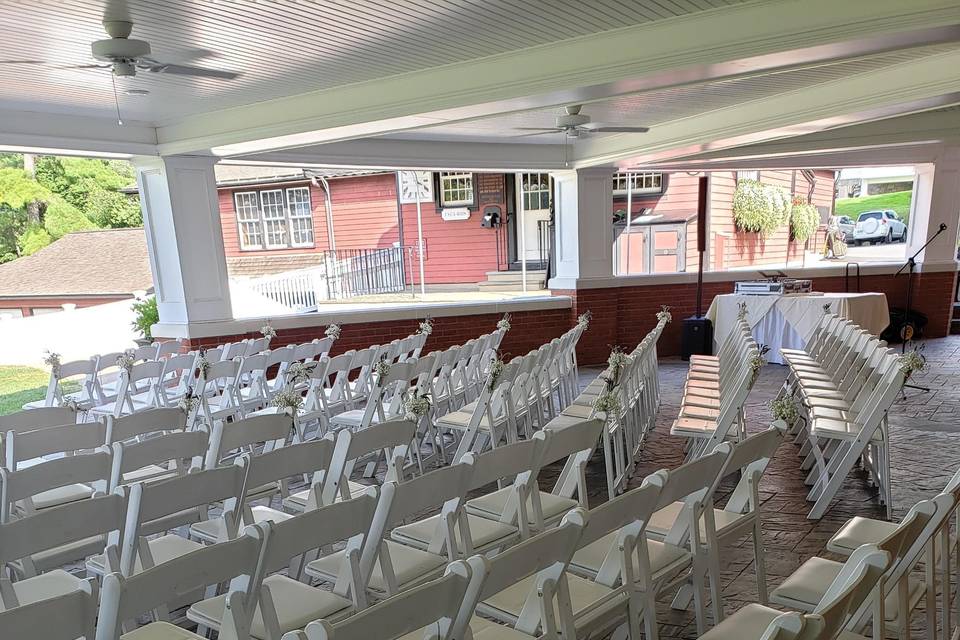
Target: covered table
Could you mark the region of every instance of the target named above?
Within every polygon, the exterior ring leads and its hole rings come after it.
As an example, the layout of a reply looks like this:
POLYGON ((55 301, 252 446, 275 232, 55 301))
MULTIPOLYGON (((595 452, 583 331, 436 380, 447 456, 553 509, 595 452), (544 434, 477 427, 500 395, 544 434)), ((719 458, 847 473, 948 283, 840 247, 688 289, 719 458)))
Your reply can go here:
POLYGON ((793 295, 761 295, 727 294, 716 296, 707 312, 707 317, 712 321, 714 329, 714 353, 734 327, 740 302, 747 304, 747 320, 751 327, 756 341, 771 348, 765 358, 770 362, 783 364, 780 348, 803 349, 815 331, 824 312, 824 305, 829 304, 831 312, 849 319, 874 335, 879 335, 889 324, 889 312, 886 298, 883 293, 813 293, 793 295))

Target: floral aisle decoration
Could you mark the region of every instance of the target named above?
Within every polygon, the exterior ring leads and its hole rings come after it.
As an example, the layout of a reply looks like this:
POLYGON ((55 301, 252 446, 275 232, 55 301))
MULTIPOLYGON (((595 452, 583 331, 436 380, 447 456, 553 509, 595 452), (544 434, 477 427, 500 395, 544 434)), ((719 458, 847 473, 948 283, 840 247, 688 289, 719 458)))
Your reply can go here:
POLYGON ((418 333, 423 335, 428 336, 433 332, 433 326, 434 322, 431 317, 427 316, 419 325, 418 333))
POLYGON ((505 313, 501 320, 497 322, 496 329, 505 332, 509 332, 511 328, 511 313, 505 313))
POLYGON ((198 357, 196 365, 200 375, 205 379, 207 378, 211 367, 211 362, 206 358, 207 348, 200 348, 198 351, 198 357))
POLYGON ((275 329, 268 323, 260 328, 260 332, 266 339, 271 339, 275 338, 277 334, 275 329))
POLYGON ((671 307, 667 305, 661 305, 661 311, 656 314, 657 321, 662 322, 668 323, 672 322, 672 315, 670 311, 671 307))
POLYGON ((377 384, 382 384, 383 381, 389 373, 391 366, 384 355, 375 365, 374 372, 377 384))
POLYGON ((617 382, 608 377, 602 377, 606 384, 604 391, 595 399, 593 407, 596 413, 604 413, 607 419, 618 414, 621 406, 619 395, 617 388, 617 382))
POLYGON ((607 363, 613 385, 619 384, 620 378, 623 370, 630 361, 629 357, 619 346, 615 346, 611 351, 607 363))
POLYGON ((770 402, 770 409, 775 420, 783 420, 787 425, 792 427, 799 418, 799 411, 796 402, 792 396, 786 395, 770 402))
POLYGON ((746 302, 741 302, 737 304, 738 308, 737 316, 738 320, 745 320, 748 314, 748 310, 746 302))
POLYGON ((75 398, 69 398, 64 400, 61 406, 77 414, 82 418, 81 422, 85 422, 85 418, 87 414, 87 409, 80 405, 80 404, 75 398))
POLYGON ((47 350, 43 362, 49 366, 53 377, 58 379, 60 378, 61 362, 61 357, 59 353, 54 352, 47 350))
POLYGON ((129 373, 132 369, 134 365, 135 359, 134 353, 128 349, 117 357, 116 362, 117 367, 124 369, 129 373))
POLYGON ((271 401, 272 405, 280 410, 287 415, 294 417, 303 404, 303 398, 300 393, 292 389, 283 389, 275 395, 271 401))
POLYGON ((505 364, 498 353, 491 358, 488 374, 488 389, 492 391, 496 386, 503 374, 505 368, 505 364))
POLYGON ((761 370, 767 362, 765 356, 769 352, 770 348, 767 346, 761 344, 755 354, 750 359, 751 380, 750 385, 752 386, 756 381, 759 376, 761 370))
POLYGON ((332 338, 335 340, 339 339, 341 332, 341 327, 337 324, 330 324, 325 331, 325 336, 332 338))
POLYGON ((432 400, 428 392, 421 393, 417 386, 408 391, 403 404, 406 419, 412 422, 419 422, 430 410, 432 406, 432 400))
POLYGON ((925 366, 926 362, 925 358, 921 352, 922 348, 906 352, 898 357, 899 367, 904 374, 906 381, 910 379, 914 372, 922 370, 925 366))
POLYGON ((585 329, 588 328, 590 323, 592 319, 592 313, 589 309, 586 312, 578 316, 577 325, 585 329))
POLYGON ((317 362, 302 362, 296 361, 289 365, 284 374, 287 385, 294 386, 308 381, 319 363, 317 362))

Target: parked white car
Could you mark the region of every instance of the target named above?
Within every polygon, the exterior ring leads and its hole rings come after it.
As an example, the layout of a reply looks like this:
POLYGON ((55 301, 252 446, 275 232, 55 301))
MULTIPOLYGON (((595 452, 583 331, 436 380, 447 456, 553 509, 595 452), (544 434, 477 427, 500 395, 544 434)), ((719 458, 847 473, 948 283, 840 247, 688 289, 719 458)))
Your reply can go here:
POLYGON ((877 244, 884 242, 906 241, 907 226, 899 219, 894 211, 888 210, 877 210, 860 213, 853 231, 853 245, 871 242, 877 244))

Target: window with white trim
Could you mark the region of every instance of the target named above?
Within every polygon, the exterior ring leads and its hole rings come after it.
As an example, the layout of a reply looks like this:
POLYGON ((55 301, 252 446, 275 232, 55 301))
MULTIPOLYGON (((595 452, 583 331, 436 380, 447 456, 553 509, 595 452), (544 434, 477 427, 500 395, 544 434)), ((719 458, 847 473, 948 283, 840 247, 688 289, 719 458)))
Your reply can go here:
POLYGON ((239 230, 240 245, 242 249, 249 249, 262 248, 263 243, 262 226, 260 219, 258 196, 256 192, 238 192, 234 194, 239 230))
POLYGON ((440 202, 441 206, 468 206, 474 204, 473 173, 447 172, 440 172, 440 202))
POLYGON ((759 170, 742 170, 736 172, 737 182, 742 180, 746 180, 759 181, 760 174, 759 170))
POLYGON ((298 187, 286 189, 287 207, 289 213, 291 236, 291 244, 296 247, 313 246, 314 240, 312 218, 312 210, 310 202, 309 187, 298 187))
POLYGON ((663 187, 662 172, 616 172, 613 177, 613 195, 618 196, 625 196, 628 192, 628 177, 632 186, 632 192, 634 195, 643 194, 654 194, 661 193, 663 187))
POLYGON ((525 211, 548 210, 550 207, 551 183, 549 174, 545 173, 527 173, 522 175, 522 183, 524 203, 525 211))
POLYGON ((238 226, 240 248, 246 250, 269 249, 279 249, 293 247, 311 247, 315 244, 309 186, 257 191, 235 192, 234 197, 238 226))

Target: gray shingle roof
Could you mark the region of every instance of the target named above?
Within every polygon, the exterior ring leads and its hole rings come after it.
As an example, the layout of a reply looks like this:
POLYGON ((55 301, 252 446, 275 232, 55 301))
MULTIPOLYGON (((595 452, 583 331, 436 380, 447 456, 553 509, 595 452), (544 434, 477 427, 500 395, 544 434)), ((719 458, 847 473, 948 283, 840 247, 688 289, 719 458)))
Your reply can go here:
POLYGON ((153 286, 144 231, 141 227, 126 229, 110 229, 76 232, 68 234, 32 255, 0 265, 0 298, 32 296, 71 296, 122 294, 151 290, 153 286))

